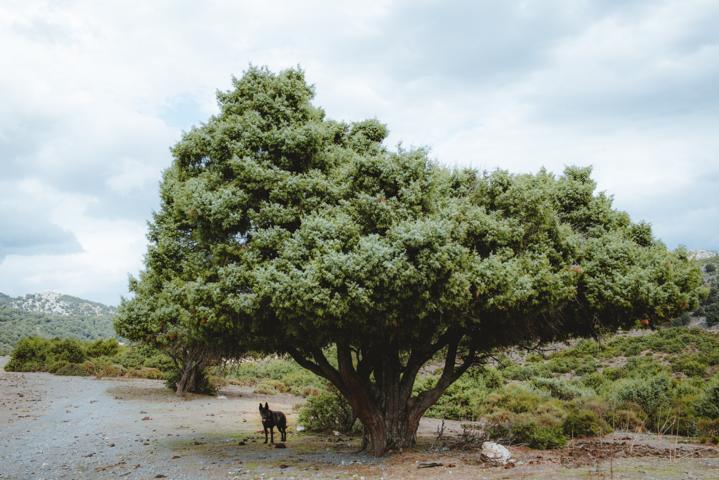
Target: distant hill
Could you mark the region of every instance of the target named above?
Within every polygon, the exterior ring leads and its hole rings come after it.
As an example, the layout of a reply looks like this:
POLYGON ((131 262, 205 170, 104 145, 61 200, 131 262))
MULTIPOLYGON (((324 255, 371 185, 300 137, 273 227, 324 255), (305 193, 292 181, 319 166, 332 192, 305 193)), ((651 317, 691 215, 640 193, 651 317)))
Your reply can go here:
POLYGON ((716 251, 710 250, 701 249, 689 251, 689 258, 697 261, 709 259, 714 259, 719 256, 719 255, 716 251))
POLYGON ((19 339, 26 336, 35 335, 47 337, 71 337, 85 339, 116 337, 112 323, 116 311, 114 307, 54 292, 46 292, 26 295, 22 297, 11 297, 0 292, 0 354, 7 354, 19 339))

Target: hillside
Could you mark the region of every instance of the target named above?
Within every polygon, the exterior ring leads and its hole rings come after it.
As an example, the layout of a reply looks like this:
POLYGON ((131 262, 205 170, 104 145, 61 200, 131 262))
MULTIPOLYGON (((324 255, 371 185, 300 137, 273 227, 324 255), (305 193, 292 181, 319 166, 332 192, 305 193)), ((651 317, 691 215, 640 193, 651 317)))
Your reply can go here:
POLYGON ((692 314, 694 316, 702 319, 702 325, 715 328, 719 323, 719 256, 716 255, 712 256, 707 256, 697 261, 703 272, 705 283, 710 290, 708 297, 702 301, 699 309, 692 314))
POLYGON ((22 297, 13 297, 0 293, 0 354, 7 354, 19 339, 26 336, 35 335, 47 337, 65 337, 89 339, 115 337, 112 321, 116 308, 95 302, 53 292, 45 293, 29 294, 22 297))

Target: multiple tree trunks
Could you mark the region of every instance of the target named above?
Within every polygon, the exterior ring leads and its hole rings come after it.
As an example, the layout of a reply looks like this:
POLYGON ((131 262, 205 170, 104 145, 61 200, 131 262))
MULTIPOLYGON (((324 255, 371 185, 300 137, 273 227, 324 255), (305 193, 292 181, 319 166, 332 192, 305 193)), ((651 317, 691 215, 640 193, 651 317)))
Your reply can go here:
POLYGON ((417 348, 410 352, 404 362, 400 361, 400 350, 396 346, 386 345, 382 347, 383 356, 359 349, 351 349, 348 344, 337 343, 337 368, 331 365, 320 349, 314 349, 307 356, 292 348, 288 348, 289 352, 300 365, 329 380, 339 391, 352 407, 354 414, 364 426, 363 448, 374 455, 380 456, 390 450, 401 450, 415 445, 420 419, 428 408, 432 406, 447 388, 473 364, 477 362, 476 350, 470 348, 462 361, 457 365, 457 350, 462 336, 449 333, 439 337, 436 341, 417 348), (420 368, 442 349, 446 349, 444 370, 434 387, 413 396, 413 387, 420 368))
POLYGON ((204 358, 197 360, 190 355, 186 355, 181 364, 181 373, 180 377, 176 383, 176 395, 183 396, 188 392, 197 392, 201 389, 205 374, 204 370, 206 366, 206 361, 204 358))

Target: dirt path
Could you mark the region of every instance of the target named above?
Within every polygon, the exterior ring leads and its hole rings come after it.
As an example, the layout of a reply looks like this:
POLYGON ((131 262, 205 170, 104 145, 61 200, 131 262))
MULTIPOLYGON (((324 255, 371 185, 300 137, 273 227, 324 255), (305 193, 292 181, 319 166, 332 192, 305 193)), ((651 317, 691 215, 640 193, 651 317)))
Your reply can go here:
MULTIPOLYGON (((73 479, 116 478, 139 479, 167 478, 176 479, 281 478, 463 478, 508 479, 602 478, 629 479, 719 479, 719 451, 694 445, 680 451, 669 439, 609 436, 602 445, 576 443, 570 451, 542 452, 512 448, 520 463, 514 469, 490 468, 480 463, 476 449, 430 449, 437 421, 423 421, 419 448, 414 451, 378 459, 355 453, 357 441, 334 436, 318 436, 290 433, 286 449, 264 446, 257 406, 261 400, 288 414, 290 426, 296 425, 295 407, 302 399, 288 395, 265 397, 234 387, 222 392, 219 397, 192 396, 185 400, 177 398, 158 381, 127 379, 98 380, 80 377, 62 377, 38 373, 21 374, 4 372, 0 369, 0 479, 73 479), (430 469, 418 469, 419 462, 435 461, 443 465, 430 469), (648 455, 636 457, 636 451, 648 455)), ((457 423, 451 423, 445 431, 450 445, 456 442, 457 423)))

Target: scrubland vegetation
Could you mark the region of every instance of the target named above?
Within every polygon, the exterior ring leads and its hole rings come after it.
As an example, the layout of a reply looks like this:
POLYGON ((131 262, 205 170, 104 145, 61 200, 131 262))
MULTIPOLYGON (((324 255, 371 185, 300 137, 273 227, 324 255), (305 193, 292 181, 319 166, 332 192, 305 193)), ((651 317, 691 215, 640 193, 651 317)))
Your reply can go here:
POLYGON ((69 375, 107 377, 117 377, 121 376, 157 379, 165 379, 173 372, 173 365, 169 357, 155 350, 142 346, 122 346, 114 339, 89 341, 74 339, 49 339, 38 337, 26 337, 19 341, 14 348, 10 362, 5 367, 6 371, 26 372, 35 371, 52 373, 58 375, 69 375))
MULTIPOLYGON (((702 441, 719 442, 719 334, 696 328, 675 327, 653 331, 637 331, 600 340, 582 340, 569 347, 556 349, 552 353, 498 354, 484 366, 471 369, 447 391, 427 413, 428 417, 466 421, 465 427, 476 436, 511 444, 522 444, 541 449, 562 447, 573 437, 598 436, 615 430, 675 434, 698 438, 702 441)), ((126 376, 148 378, 171 378, 175 369, 169 357, 146 347, 120 345, 114 340, 83 341, 72 339, 46 339, 31 337, 19 341, 6 368, 13 371, 44 371, 62 375, 126 376)), ((287 356, 251 357, 209 370, 213 385, 229 383, 253 388, 255 393, 270 395, 289 393, 307 398, 299 413, 299 423, 310 431, 340 431, 344 433, 358 433, 362 430, 349 405, 335 389, 287 356)), ((436 372, 428 368, 415 387, 418 391, 432 387, 441 372, 439 366, 436 372)))
MULTIPOLYGON (((512 360, 506 356, 499 356, 493 365, 473 371, 454 384, 429 412, 429 416, 462 420, 480 420, 478 428, 489 438, 510 443, 525 443, 536 448, 562 447, 571 437, 600 435, 614 430, 643 431, 701 437, 705 441, 719 441, 719 335, 701 329, 667 328, 641 336, 625 335, 609 338, 603 341, 583 340, 572 347, 544 356, 537 353, 530 354, 519 360, 512 360)), ((432 383, 432 377, 426 377, 423 382, 432 383)))

